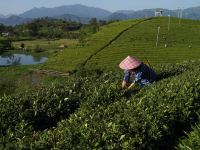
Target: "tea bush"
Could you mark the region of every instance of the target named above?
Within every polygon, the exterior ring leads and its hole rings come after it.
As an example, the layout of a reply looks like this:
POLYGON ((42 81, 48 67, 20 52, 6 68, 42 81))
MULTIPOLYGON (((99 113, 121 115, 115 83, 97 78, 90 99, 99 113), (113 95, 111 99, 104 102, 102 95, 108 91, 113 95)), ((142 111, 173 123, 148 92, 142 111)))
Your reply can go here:
MULTIPOLYGON (((64 120, 60 122, 57 128, 51 131, 43 131, 38 137, 38 141, 34 141, 35 145, 39 145, 43 148, 68 149, 140 149, 153 149, 172 148, 175 142, 185 128, 189 128, 190 124, 194 123, 196 119, 196 111, 198 111, 200 107, 200 94, 199 70, 188 72, 173 78, 167 79, 144 89, 130 99, 119 99, 109 105, 107 103, 110 99, 106 99, 106 105, 103 104, 90 107, 90 104, 82 107, 67 120, 64 120)), ((97 101, 100 95, 95 98, 91 101, 97 101)))
POLYGON ((192 60, 200 58, 200 53, 198 43, 199 43, 200 31, 197 32, 199 21, 193 21, 184 19, 181 26, 178 25, 178 18, 171 18, 170 30, 169 32, 166 23, 169 19, 166 17, 161 17, 163 18, 157 17, 159 18, 153 18, 149 20, 144 21, 131 28, 127 32, 123 34, 106 47, 97 53, 87 62, 86 67, 89 68, 93 67, 94 68, 99 68, 108 69, 115 68, 119 64, 121 60, 130 55, 134 56, 140 59, 140 60, 147 61, 151 64, 160 64, 175 63, 180 62, 184 60, 192 60), (158 46, 155 45, 156 39, 156 35, 158 27, 160 25, 160 30, 158 46), (166 43, 169 47, 164 47, 166 43), (192 48, 188 46, 191 46, 192 42, 192 48))
POLYGON ((113 71, 99 75, 85 75, 85 77, 77 76, 59 85, 53 85, 50 87, 42 87, 36 91, 31 91, 13 96, 4 96, 0 98, 1 106, 0 112, 1 116, 1 140, 3 148, 12 149, 155 149, 172 148, 179 137, 183 134, 183 130, 187 130, 197 119, 196 112, 200 110, 200 79, 199 72, 200 64, 198 60, 194 62, 185 62, 181 64, 166 66, 154 66, 159 74, 159 81, 151 86, 143 88, 139 92, 131 93, 129 96, 121 91, 119 86, 120 82, 121 74, 113 71))
POLYGON ((189 149, 196 150, 200 149, 200 124, 197 124, 197 125, 193 127, 193 131, 191 133, 187 134, 187 138, 184 139, 180 141, 180 142, 177 149, 180 150, 187 150, 189 149))
MULTIPOLYGON (((103 96, 108 97, 114 97, 114 93, 116 92, 115 86, 111 84, 115 78, 109 78, 109 74, 104 74, 101 78, 98 74, 94 74, 89 77, 84 77, 78 76, 76 77, 80 79, 75 79, 74 77, 70 78, 64 83, 58 84, 53 84, 48 87, 40 87, 36 90, 32 91, 30 90, 22 93, 16 94, 13 96, 5 95, 0 98, 1 106, 0 112, 1 114, 1 118, 0 129, 1 133, 4 137, 3 139, 4 143, 11 143, 9 136, 13 137, 15 134, 15 130, 16 126, 20 126, 23 121, 25 123, 27 128, 34 129, 30 132, 39 131, 56 126, 56 125, 60 120, 68 118, 69 115, 79 108, 80 103, 82 103, 88 99, 92 97, 99 93, 96 91, 102 91, 102 97, 105 91, 109 91, 111 93, 103 96), (102 83, 103 81, 107 82, 102 86, 98 87, 99 83, 102 83), (9 138, 9 142, 7 141, 9 138)), ((99 99, 99 103, 101 103, 101 99, 99 99)))

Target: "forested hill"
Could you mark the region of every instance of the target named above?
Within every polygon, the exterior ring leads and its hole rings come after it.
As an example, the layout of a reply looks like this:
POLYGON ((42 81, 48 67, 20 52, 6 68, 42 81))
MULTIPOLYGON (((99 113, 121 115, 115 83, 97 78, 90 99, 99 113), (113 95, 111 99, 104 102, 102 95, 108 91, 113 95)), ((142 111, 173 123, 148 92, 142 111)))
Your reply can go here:
POLYGON ((78 4, 75 5, 61 6, 53 8, 47 8, 43 7, 39 8, 34 8, 23 13, 18 16, 25 18, 30 18, 47 17, 45 16, 52 17, 67 14, 71 14, 76 16, 88 18, 87 17, 91 18, 93 17, 100 18, 98 19, 104 18, 111 14, 112 13, 108 11, 103 9, 91 7, 86 6, 78 4))
MULTIPOLYGON (((135 11, 128 11, 124 10, 118 11, 110 15, 108 18, 112 20, 120 20, 133 19, 138 18, 151 17, 155 16, 155 12, 156 8, 154 9, 147 9, 135 11)), ((159 9, 163 11, 163 16, 167 16, 169 15, 175 17, 179 17, 187 19, 194 19, 199 20, 200 18, 200 7, 191 7, 193 8, 181 9, 172 10, 161 8, 159 9)))
MULTIPOLYGON (((60 18, 66 20, 70 20, 77 21, 83 23, 88 23, 91 18, 96 18, 102 20, 123 20, 140 18, 149 17, 153 17, 155 14, 155 10, 158 8, 139 10, 136 11, 132 10, 120 10, 115 12, 111 12, 103 9, 91 7, 86 6, 77 4, 79 5, 77 5, 61 6, 53 8, 48 8, 44 7, 38 8, 33 8, 17 16, 17 15, 10 16, 5 16, 0 14, 0 23, 2 23, 6 25, 12 25, 21 24, 29 21, 32 19, 36 18, 47 17, 60 18)), ((163 15, 166 16, 170 15, 174 17, 179 17, 181 13, 181 18, 194 19, 200 20, 200 7, 191 7, 193 8, 181 9, 183 10, 178 9, 172 10, 161 8, 159 9, 163 10, 163 15)))

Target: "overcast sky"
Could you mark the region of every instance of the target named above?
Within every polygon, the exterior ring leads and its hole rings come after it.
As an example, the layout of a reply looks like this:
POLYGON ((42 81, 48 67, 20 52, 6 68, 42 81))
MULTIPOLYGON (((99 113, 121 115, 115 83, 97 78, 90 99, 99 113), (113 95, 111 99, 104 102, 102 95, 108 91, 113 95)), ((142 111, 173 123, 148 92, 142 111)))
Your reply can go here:
POLYGON ((92 6, 105 9, 110 11, 113 12, 117 10, 139 10, 149 8, 158 8, 177 9, 178 7, 185 8, 197 6, 200 6, 200 0, 0 0, 0 14, 5 14, 3 15, 10 14, 19 14, 30 9, 34 7, 46 7, 50 8, 63 5, 81 4, 89 6, 92 6))

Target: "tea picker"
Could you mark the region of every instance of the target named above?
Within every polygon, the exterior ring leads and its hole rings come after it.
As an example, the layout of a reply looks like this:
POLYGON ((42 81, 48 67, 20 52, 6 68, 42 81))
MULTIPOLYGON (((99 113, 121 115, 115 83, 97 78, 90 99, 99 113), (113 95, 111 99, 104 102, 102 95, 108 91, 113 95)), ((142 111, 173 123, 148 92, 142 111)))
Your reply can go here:
POLYGON ((125 88, 129 89, 133 88, 136 84, 139 84, 140 87, 143 87, 152 83, 156 81, 156 75, 155 71, 138 59, 134 57, 128 56, 119 64, 119 66, 123 71, 124 69, 124 75, 122 83, 122 89, 126 89, 125 88), (132 78, 133 76, 133 80, 132 78))

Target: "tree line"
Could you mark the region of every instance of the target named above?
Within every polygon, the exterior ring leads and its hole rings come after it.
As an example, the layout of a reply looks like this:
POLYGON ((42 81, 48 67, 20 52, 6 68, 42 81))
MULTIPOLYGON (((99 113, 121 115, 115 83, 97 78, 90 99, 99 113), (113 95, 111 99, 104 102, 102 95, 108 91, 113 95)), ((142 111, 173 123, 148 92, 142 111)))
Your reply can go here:
POLYGON ((94 33, 98 31, 100 26, 107 24, 108 22, 101 20, 98 21, 96 18, 91 18, 88 24, 83 24, 78 22, 70 21, 65 21, 61 19, 55 19, 47 17, 43 18, 39 18, 27 23, 22 24, 14 26, 6 26, 2 24, 0 24, 0 36, 9 37, 7 36, 18 38, 22 37, 33 38, 45 38, 50 39, 61 38, 78 39, 83 33, 85 34, 89 34, 94 33))
POLYGON ((73 39, 77 39, 81 42, 79 43, 84 43, 84 40, 88 35, 93 34, 99 31, 100 26, 102 26, 111 23, 103 20, 98 20, 95 18, 91 18, 88 24, 83 24, 78 22, 70 21, 65 21, 61 19, 55 19, 46 17, 44 18, 39 18, 27 23, 22 24, 14 26, 6 26, 2 24, 0 24, 0 50, 2 50, 11 49, 12 45, 12 41, 29 40, 42 38, 49 39, 59 39, 64 38, 73 39))

